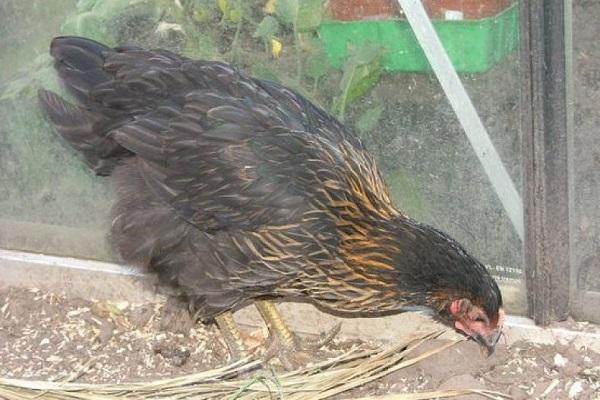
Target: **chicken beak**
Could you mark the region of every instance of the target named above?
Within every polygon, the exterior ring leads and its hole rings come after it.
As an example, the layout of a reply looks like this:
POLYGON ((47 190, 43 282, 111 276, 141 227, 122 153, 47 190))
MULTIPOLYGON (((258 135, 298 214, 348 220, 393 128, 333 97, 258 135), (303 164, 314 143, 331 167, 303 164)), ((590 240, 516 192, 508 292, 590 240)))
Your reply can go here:
POLYGON ((494 353, 496 345, 500 338, 502 333, 501 329, 496 329, 487 335, 476 334, 473 338, 484 347, 488 350, 488 357, 494 353))

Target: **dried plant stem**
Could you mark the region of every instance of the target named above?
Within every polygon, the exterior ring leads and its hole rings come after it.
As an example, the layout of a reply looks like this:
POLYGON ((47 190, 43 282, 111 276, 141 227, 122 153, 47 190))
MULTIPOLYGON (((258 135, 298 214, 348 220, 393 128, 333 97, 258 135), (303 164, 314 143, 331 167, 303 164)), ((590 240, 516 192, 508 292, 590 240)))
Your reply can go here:
MULTIPOLYGON (((11 400, 32 399, 36 398, 48 400, 109 400, 186 399, 204 400, 213 399, 251 400, 266 399, 305 400, 320 400, 329 398, 377 379, 397 370, 411 366, 419 361, 445 350, 458 341, 450 342, 412 358, 407 358, 413 351, 427 341, 439 336, 443 331, 437 331, 425 335, 415 340, 399 343, 386 349, 365 351, 351 350, 341 356, 315 364, 300 370, 278 375, 273 371, 259 371, 251 378, 245 380, 231 379, 239 374, 258 369, 262 363, 258 360, 245 359, 224 367, 189 375, 146 382, 115 384, 93 384, 89 383, 34 381, 0 378, 0 398, 11 400)), ((466 389, 389 395, 377 397, 366 397, 360 400, 415 400, 450 397, 467 394, 478 394, 489 399, 501 399, 509 397, 500 393, 483 390, 474 390, 466 389)))

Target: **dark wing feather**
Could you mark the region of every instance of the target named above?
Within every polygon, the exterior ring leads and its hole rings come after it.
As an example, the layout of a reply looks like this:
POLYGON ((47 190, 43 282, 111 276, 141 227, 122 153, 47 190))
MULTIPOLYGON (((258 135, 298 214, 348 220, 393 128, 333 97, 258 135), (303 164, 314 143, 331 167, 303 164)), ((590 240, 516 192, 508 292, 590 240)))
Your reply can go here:
POLYGON ((178 215, 202 230, 209 231, 240 229, 255 230, 264 225, 284 225, 292 221, 298 221, 308 205, 307 199, 314 193, 315 178, 306 164, 307 159, 317 157, 309 141, 312 137, 303 132, 290 131, 283 128, 265 126, 252 117, 252 109, 220 105, 207 111, 201 123, 195 121, 197 114, 192 95, 185 104, 178 117, 165 120, 152 114, 114 131, 113 136, 118 143, 139 157, 139 168, 144 181, 160 199, 174 208, 178 215))

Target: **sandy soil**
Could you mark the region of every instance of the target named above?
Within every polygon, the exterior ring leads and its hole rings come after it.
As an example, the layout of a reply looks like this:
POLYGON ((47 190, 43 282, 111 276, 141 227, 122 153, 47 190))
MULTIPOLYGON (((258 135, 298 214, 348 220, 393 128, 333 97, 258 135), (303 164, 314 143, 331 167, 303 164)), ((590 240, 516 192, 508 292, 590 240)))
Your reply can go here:
MULTIPOLYGON (((11 288, 0 292, 0 376, 30 379, 58 380, 69 379, 84 382, 122 382, 188 374, 223 365, 230 361, 225 345, 215 325, 192 324, 182 309, 172 304, 133 305, 126 302, 93 302, 40 291, 11 288)), ((515 399, 600 399, 600 354, 565 343, 550 347, 521 341, 508 346, 500 344, 495 354, 488 358, 474 342, 462 342, 441 353, 346 394, 342 398, 381 394, 455 388, 485 388, 510 394, 515 399)), ((380 344, 337 339, 320 354, 324 358, 338 355, 354 346, 369 348, 380 344)), ((246 342, 260 353, 265 334, 262 330, 245 331, 246 342)), ((421 348, 420 353, 440 345, 439 341, 431 341, 421 348)))
MULTIPOLYGON (((222 366, 232 361, 217 327, 213 324, 194 323, 190 318, 187 310, 177 303, 135 305, 124 302, 96 302, 49 293, 34 289, 11 288, 0 292, 0 376, 32 379, 59 380, 76 374, 80 382, 117 382, 141 380, 187 374, 222 366)), ((375 344, 335 338, 320 355, 324 358, 341 354, 353 346, 359 346, 365 349, 372 348, 375 344)), ((245 343, 260 356, 266 333, 263 329, 248 329, 243 331, 245 343)), ((275 367, 279 368, 275 359, 275 367)))

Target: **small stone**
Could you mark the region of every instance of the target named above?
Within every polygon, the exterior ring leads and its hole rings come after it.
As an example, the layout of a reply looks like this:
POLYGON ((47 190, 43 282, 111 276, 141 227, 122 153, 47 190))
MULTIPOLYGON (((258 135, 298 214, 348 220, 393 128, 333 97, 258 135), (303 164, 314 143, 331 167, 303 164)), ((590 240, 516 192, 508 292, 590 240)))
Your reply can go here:
POLYGON ((568 360, 568 359, 563 356, 559 353, 555 353, 557 354, 554 357, 554 366, 558 368, 562 368, 563 367, 567 364, 568 360))
POLYGON ((576 398, 584 391, 583 382, 578 380, 573 383, 570 387, 568 391, 568 395, 570 399, 572 399, 576 398))
POLYGON ((121 311, 125 311, 130 305, 128 301, 116 301, 112 303, 116 309, 120 310, 121 311))
POLYGON ((184 365, 187 361, 190 356, 190 350, 182 350, 175 348, 167 347, 166 345, 158 344, 153 347, 154 354, 159 354, 173 366, 180 367, 184 365))

